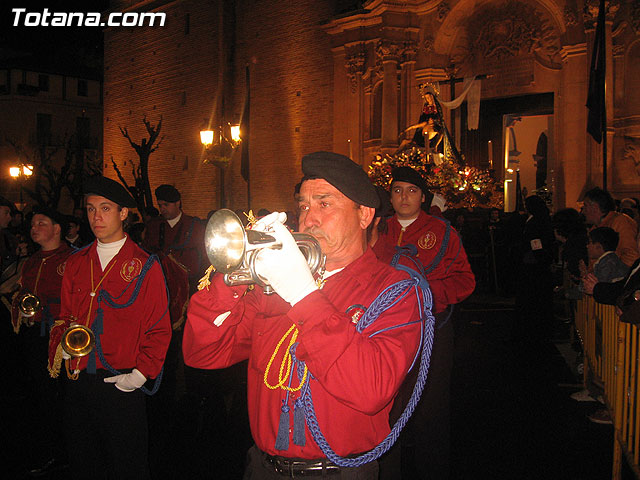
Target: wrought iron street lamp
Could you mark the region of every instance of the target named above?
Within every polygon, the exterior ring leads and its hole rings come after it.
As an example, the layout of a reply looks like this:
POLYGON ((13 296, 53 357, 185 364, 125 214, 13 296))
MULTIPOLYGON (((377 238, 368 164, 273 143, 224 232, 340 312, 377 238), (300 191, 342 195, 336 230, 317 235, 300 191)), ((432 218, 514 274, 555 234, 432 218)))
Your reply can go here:
POLYGON ((19 186, 20 206, 20 211, 24 207, 23 200, 23 184, 24 180, 32 176, 34 168, 33 165, 23 164, 19 164, 21 165, 10 167, 9 170, 10 176, 18 182, 19 186))
POLYGON ((220 173, 219 177, 220 207, 224 209, 225 205, 224 178, 225 168, 229 165, 232 155, 241 142, 240 133, 240 126, 228 124, 218 127, 214 130, 207 128, 200 131, 200 139, 205 149, 204 163, 210 163, 218 167, 220 173))

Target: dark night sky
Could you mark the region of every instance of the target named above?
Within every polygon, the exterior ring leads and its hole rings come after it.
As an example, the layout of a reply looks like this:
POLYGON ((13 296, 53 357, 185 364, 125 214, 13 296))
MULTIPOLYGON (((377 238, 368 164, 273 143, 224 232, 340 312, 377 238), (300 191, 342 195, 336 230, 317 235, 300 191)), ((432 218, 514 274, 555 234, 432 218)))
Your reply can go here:
POLYGON ((17 52, 35 55, 35 62, 40 62, 44 65, 55 65, 63 67, 67 65, 85 65, 101 71, 102 57, 102 40, 103 36, 101 27, 35 27, 13 26, 15 15, 12 11, 13 8, 26 8, 27 12, 43 12, 45 7, 51 12, 69 12, 73 11, 88 12, 98 12, 106 10, 108 6, 108 0, 89 1, 71 0, 58 1, 20 0, 9 0, 4 2, 0 9, 0 61, 7 61, 9 56, 17 52))
MULTIPOLYGON (((14 26, 15 13, 11 9, 18 8, 25 8, 27 12, 43 12, 46 7, 49 12, 102 12, 108 9, 110 0, 4 0, 0 9, 0 63, 10 63, 20 67, 38 66, 44 71, 53 71, 58 70, 68 72, 85 66, 102 76, 103 44, 103 35, 101 27, 36 27, 14 26), (21 54, 30 54, 35 56, 25 64, 22 60, 18 66, 14 60, 17 52, 21 54)), ((362 0, 335 0, 335 13, 339 15, 362 7, 362 0)))

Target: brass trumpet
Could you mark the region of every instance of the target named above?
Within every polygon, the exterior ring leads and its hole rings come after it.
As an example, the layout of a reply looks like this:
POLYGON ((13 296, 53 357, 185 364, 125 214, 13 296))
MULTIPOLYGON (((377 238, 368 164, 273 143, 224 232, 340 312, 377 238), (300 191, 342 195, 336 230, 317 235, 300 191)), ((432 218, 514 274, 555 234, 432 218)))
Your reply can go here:
MULTIPOLYGON (((282 247, 274 237, 266 233, 254 230, 246 230, 238 216, 230 210, 222 209, 214 213, 208 222, 205 232, 205 245, 208 258, 217 271, 224 274, 224 281, 228 286, 255 284, 262 286, 265 294, 272 294, 273 290, 266 280, 255 271, 255 264, 259 251, 264 248, 272 248, 277 249, 282 247)), ((303 233, 292 233, 297 245, 303 254, 313 275, 324 266, 325 259, 318 242, 313 236, 303 233)))
POLYGON ((31 317, 35 315, 42 307, 40 299, 36 295, 29 293, 23 293, 18 300, 18 307, 21 313, 25 317, 31 317))
POLYGON ((83 325, 73 324, 68 328, 66 329, 61 338, 61 343, 62 349, 72 357, 80 357, 85 356, 90 353, 94 346, 95 342, 95 336, 91 329, 83 325))

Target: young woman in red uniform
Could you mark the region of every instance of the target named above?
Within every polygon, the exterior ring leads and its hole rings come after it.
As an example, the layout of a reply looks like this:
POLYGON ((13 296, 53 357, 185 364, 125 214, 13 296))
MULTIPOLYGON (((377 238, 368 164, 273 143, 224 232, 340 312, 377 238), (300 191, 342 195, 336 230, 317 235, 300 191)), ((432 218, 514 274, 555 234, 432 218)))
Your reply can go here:
MULTIPOLYGON (((427 214, 422 208, 429 194, 425 181, 418 172, 409 167, 400 167, 393 170, 390 197, 395 214, 387 220, 387 231, 381 234, 372 249, 382 262, 391 262, 396 252, 396 248, 411 244, 416 247, 415 259, 423 266, 433 296, 436 325, 430 368, 430 374, 422 397, 405 431, 391 456, 400 448, 411 458, 405 465, 412 465, 422 478, 435 478, 445 480, 449 477, 449 448, 450 428, 449 424, 450 378, 453 361, 453 324, 450 320, 451 306, 462 301, 472 293, 475 287, 475 279, 458 233, 442 218, 427 214)), ((397 455, 390 465, 383 459, 381 479, 415 477, 414 471, 402 473, 397 455)), ((406 402, 416 380, 410 376, 402 389, 400 402, 406 402)), ((402 259, 398 262, 413 269, 417 268, 415 263, 402 259)))
POLYGON ((46 369, 46 362, 49 340, 49 331, 59 313, 60 307, 60 292, 66 262, 72 250, 61 238, 64 231, 64 223, 61 215, 54 211, 36 208, 31 223, 31 239, 41 247, 23 264, 19 292, 13 297, 12 308, 12 324, 15 333, 20 335, 18 339, 22 366, 24 391, 27 399, 24 406, 29 412, 27 417, 32 423, 32 465, 28 467, 31 475, 43 475, 65 464, 64 451, 56 436, 61 427, 59 420, 60 412, 59 397, 62 386, 59 380, 50 379, 46 369), (39 308, 30 308, 28 296, 33 300, 33 295, 39 300, 39 308))

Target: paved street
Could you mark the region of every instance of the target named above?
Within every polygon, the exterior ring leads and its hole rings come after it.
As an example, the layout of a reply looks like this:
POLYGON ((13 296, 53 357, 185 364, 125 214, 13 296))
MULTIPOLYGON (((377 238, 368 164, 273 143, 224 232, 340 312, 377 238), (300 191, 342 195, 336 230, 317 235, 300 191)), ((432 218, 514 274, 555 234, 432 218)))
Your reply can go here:
MULTIPOLYGON (((585 416, 599 405, 595 403, 579 403, 569 398, 570 394, 582 388, 575 367, 576 352, 571 348, 569 338, 536 346, 511 342, 510 334, 514 316, 508 302, 497 303, 499 299, 472 297, 462 305, 456 320, 456 342, 452 394, 453 479, 524 479, 603 480, 611 477, 613 430, 611 426, 593 424, 585 416)), ((559 327, 557 336, 564 337, 567 329, 559 327)))

